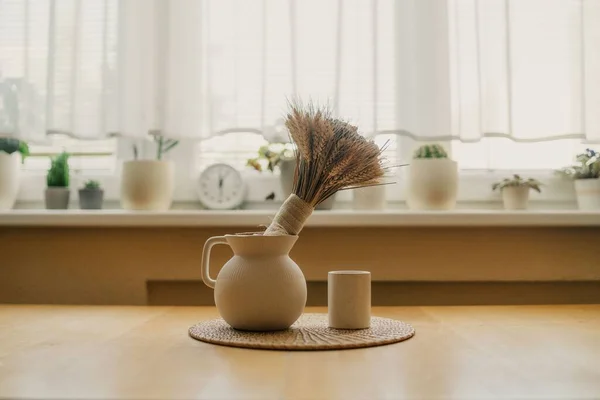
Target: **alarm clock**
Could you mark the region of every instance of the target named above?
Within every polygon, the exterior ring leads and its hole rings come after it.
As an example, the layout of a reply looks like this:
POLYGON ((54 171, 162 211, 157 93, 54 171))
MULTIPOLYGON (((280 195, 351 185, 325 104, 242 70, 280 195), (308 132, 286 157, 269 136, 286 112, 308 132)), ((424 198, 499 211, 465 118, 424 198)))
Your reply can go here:
POLYGON ((240 207, 245 198, 246 192, 246 186, 239 171, 227 164, 222 163, 218 163, 209 166, 200 174, 197 185, 198 195, 201 202, 206 208, 216 210, 223 210, 232 209, 240 207))

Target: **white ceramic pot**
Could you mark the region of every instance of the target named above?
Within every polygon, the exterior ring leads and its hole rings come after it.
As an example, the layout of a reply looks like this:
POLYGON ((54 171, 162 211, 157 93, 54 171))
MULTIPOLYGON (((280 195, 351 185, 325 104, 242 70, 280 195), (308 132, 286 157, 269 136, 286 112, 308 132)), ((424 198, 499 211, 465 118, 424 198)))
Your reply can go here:
POLYGON ((214 295, 216 307, 224 320, 235 329, 254 331, 270 331, 287 329, 299 318, 303 311, 306 303, 307 290, 305 277, 296 263, 289 257, 289 253, 299 236, 226 235, 208 238, 204 246, 202 260, 202 278, 205 284, 215 290, 214 295), (216 280, 210 278, 209 265, 211 248, 218 244, 230 245, 234 255, 221 269, 216 280))
POLYGON ((0 210, 7 210, 12 208, 16 200, 19 188, 20 176, 21 156, 19 152, 14 152, 10 155, 3 151, 0 151, 0 210))
POLYGON ((407 204, 411 209, 420 210, 447 210, 455 208, 458 189, 458 167, 455 161, 448 159, 413 159, 409 167, 409 174, 407 192, 407 204))
POLYGON ((577 203, 580 210, 600 210, 600 179, 579 179, 574 181, 577 200, 577 203))
POLYGON ((351 270, 347 271, 330 271, 328 274, 328 313, 329 327, 337 329, 364 329, 370 327, 371 313, 371 274, 367 271, 358 271, 351 270))
POLYGON ((353 208, 359 210, 384 210, 386 207, 386 185, 378 185, 369 187, 353 189, 353 208))
MULTIPOLYGON (((292 192, 293 188, 293 183, 296 164, 296 159, 291 159, 289 160, 281 160, 279 164, 280 170, 280 181, 284 200, 287 199, 292 192)), ((333 207, 335 202, 336 194, 335 194, 316 206, 316 210, 331 210, 333 207)))
POLYGON ((530 189, 528 186, 507 186, 502 189, 502 194, 504 206, 505 210, 518 210, 527 209, 528 205, 530 189))
POLYGON ((137 160, 125 162, 123 166, 121 184, 121 204, 124 209, 133 210, 168 210, 171 206, 174 189, 174 164, 169 161, 137 160))

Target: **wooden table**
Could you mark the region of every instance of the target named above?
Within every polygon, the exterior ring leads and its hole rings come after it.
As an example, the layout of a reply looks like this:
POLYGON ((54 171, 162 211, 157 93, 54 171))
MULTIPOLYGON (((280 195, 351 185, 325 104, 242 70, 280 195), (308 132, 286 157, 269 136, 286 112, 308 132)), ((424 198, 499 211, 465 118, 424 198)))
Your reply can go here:
MULTIPOLYGON (((53 306, 0 306, 0 398, 99 399, 409 399, 600 399, 600 306, 394 307, 373 309, 373 314, 405 320, 416 326, 416 336, 405 342, 376 348, 340 351, 302 352, 263 351, 223 347, 195 341, 187 336, 187 328, 197 321, 218 316, 214 308, 180 307, 53 306)), ((310 312, 326 312, 321 308, 311 308, 310 312)))

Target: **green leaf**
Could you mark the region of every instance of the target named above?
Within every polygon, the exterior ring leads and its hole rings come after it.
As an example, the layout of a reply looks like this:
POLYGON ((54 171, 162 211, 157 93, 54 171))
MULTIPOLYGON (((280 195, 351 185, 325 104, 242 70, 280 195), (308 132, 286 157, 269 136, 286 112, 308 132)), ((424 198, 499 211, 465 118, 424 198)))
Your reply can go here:
POLYGON ((259 158, 267 158, 267 154, 269 151, 269 147, 266 145, 262 146, 261 146, 258 151, 259 158))
POLYGON ((20 143, 21 142, 17 139, 11 138, 0 138, 0 151, 2 151, 8 154, 11 154, 17 151, 19 151, 20 143))
POLYGON ((89 180, 84 183, 84 189, 93 190, 101 189, 100 188, 100 182, 96 180, 89 180))
POLYGON ((20 141, 19 146, 19 152, 21 153, 22 159, 22 163, 24 163, 26 156, 27 158, 30 154, 29 147, 27 143, 23 141, 20 141))
POLYGON ((494 184, 492 188, 494 190, 499 189, 501 190, 507 187, 523 187, 523 186, 531 188, 536 191, 541 192, 540 186, 542 185, 540 182, 532 178, 525 180, 520 176, 515 174, 512 179, 510 178, 505 178, 501 181, 494 184))
POLYGON ((70 155, 66 152, 62 152, 62 153, 52 158, 51 159, 51 166, 47 174, 47 187, 69 187, 69 169, 68 160, 70 155))

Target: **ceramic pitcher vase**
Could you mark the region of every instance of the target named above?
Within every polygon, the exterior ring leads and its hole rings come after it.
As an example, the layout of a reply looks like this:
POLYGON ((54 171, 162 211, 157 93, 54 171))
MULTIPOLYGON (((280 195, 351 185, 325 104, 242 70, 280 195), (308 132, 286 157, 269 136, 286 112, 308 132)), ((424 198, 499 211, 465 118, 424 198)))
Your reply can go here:
POLYGON ((205 284, 213 289, 216 306, 222 318, 235 329, 251 331, 271 331, 287 329, 301 316, 306 303, 307 290, 305 277, 296 263, 289 257, 289 253, 298 238, 297 236, 228 235, 209 238, 204 245, 202 259, 202 278, 205 284), (210 254, 212 247, 218 244, 230 245, 234 255, 222 268, 215 280, 210 277, 210 254))

